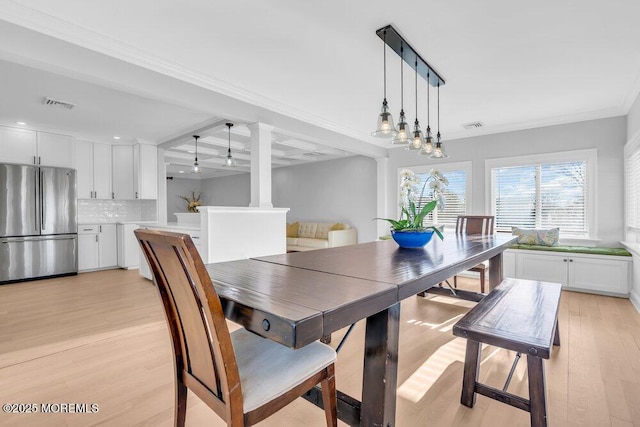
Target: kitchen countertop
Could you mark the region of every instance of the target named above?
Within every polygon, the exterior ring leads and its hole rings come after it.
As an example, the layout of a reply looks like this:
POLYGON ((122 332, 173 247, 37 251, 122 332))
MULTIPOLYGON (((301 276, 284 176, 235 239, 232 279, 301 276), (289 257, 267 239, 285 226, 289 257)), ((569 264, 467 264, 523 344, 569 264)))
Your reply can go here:
POLYGON ((112 224, 157 224, 157 221, 137 221, 133 220, 129 221, 113 220, 109 220, 105 221, 81 221, 77 223, 78 226, 89 225, 112 224))
POLYGON ((170 222, 166 224, 159 224, 149 225, 148 228, 159 229, 170 229, 200 231, 200 226, 196 224, 180 224, 176 222, 170 222))

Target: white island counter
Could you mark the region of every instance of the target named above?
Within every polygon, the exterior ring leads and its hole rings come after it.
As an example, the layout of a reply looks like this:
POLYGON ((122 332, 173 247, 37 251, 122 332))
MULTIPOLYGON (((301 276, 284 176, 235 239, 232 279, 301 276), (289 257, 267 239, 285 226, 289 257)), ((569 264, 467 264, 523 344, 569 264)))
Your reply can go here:
MULTIPOLYGON (((286 253, 286 214, 289 208, 222 207, 218 206, 201 206, 199 210, 199 224, 195 220, 195 214, 187 214, 180 222, 163 225, 149 225, 144 228, 179 232, 191 235, 204 263, 219 262, 286 253)), ((141 259, 140 274, 151 279, 148 267, 145 262, 141 259)))

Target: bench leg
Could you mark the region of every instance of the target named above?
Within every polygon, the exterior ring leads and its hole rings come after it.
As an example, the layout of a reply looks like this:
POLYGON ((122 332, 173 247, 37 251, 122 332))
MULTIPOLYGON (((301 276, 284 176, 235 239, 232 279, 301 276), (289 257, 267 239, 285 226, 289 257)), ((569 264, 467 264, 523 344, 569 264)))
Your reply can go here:
POLYGON ((544 371, 543 360, 542 358, 528 355, 527 358, 530 408, 530 418, 532 427, 547 427, 546 399, 546 391, 544 371))
POLYGON ((556 319, 556 323, 554 335, 553 345, 558 346, 560 346, 559 324, 559 323, 558 319, 557 321, 556 319))
POLYGON ((474 406, 476 397, 475 388, 478 377, 480 362, 480 357, 481 347, 479 342, 468 339, 467 341, 463 377, 462 393, 461 398, 461 404, 471 408, 474 406))

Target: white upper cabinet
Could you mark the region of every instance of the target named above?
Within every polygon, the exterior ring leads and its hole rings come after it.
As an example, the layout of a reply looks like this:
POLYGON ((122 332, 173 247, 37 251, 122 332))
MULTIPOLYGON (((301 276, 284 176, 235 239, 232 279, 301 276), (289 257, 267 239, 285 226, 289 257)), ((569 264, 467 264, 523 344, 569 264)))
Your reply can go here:
POLYGON ((5 127, 0 127, 0 160, 7 163, 30 164, 37 164, 37 132, 29 130, 5 127))
POLYGON ((55 134, 43 132, 37 132, 38 164, 46 166, 75 168, 73 139, 71 136, 55 134))
POLYGON ((66 135, 61 135, 43 132, 39 132, 23 129, 4 127, 0 127, 0 161, 10 163, 29 164, 74 168, 74 155, 73 138, 66 135))
POLYGON ((77 174, 78 196, 79 199, 111 199, 111 146, 107 144, 95 143, 80 141, 75 141, 75 150, 77 174))
POLYGON ((157 146, 142 144, 137 144, 134 148, 134 186, 136 199, 156 199, 158 194, 157 157, 157 146))
POLYGON ((126 200, 137 199, 157 199, 157 147, 151 145, 137 144, 134 146, 114 145, 112 148, 113 170, 113 194, 115 199, 122 199, 126 200))
POLYGON ((114 199, 125 200, 129 200, 134 199, 134 165, 133 146, 125 145, 114 145, 112 148, 112 166, 113 170, 112 179, 112 190, 114 199))

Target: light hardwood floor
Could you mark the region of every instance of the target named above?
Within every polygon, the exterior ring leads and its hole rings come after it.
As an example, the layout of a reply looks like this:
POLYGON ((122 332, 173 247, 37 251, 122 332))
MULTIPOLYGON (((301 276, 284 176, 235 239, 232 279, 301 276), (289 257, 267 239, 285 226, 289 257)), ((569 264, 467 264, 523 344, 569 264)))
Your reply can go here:
MULTIPOLYGON (((83 403, 100 405, 97 413, 0 414, 0 426, 50 426, 129 425, 172 426, 173 396, 171 350, 160 301, 152 284, 141 278, 137 271, 111 270, 69 277, 0 286, 0 403, 83 403)), ((561 303, 560 321, 562 345, 546 363, 550 426, 640 426, 640 316, 627 300, 564 291, 561 303)), ((400 427, 431 426, 529 426, 527 413, 478 395, 474 410, 459 405, 465 341, 450 334, 452 326, 469 308, 471 304, 446 298, 416 298, 408 299, 402 304, 396 425, 400 427)), ((353 397, 360 397, 364 325, 360 322, 337 358, 337 387, 353 397)), ((324 426, 323 412, 302 399, 298 400, 261 424, 265 426, 324 426)), ((501 388, 514 356, 512 352, 487 346, 483 351, 481 381, 501 388)), ((189 426, 222 426, 220 419, 190 393, 187 420, 189 426)), ((526 364, 520 361, 509 391, 527 396, 526 364)), ((477 280, 461 278, 461 287, 478 287, 477 280)), ((343 332, 334 335, 334 347, 343 332)))

